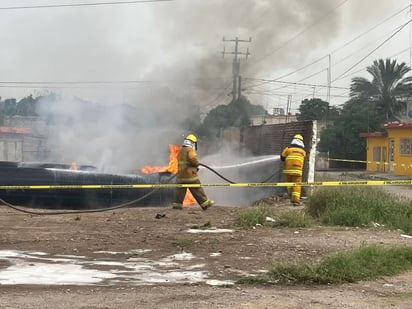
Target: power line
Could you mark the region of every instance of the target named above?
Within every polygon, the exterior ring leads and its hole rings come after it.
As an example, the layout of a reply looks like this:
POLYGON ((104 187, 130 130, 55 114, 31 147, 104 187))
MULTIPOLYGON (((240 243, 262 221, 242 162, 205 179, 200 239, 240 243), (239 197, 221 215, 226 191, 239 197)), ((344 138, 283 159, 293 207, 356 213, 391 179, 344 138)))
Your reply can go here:
MULTIPOLYGON (((347 75, 336 79, 335 81, 336 81, 346 78, 350 76, 366 70, 367 68, 368 67, 364 67, 347 75)), ((408 51, 410 51, 410 49, 409 47, 397 53, 390 56, 389 58, 393 58, 399 55, 408 51)), ((409 63, 408 65, 410 65, 409 63)))
POLYGON ((357 62, 348 69, 347 70, 332 81, 333 82, 339 79, 344 76, 347 73, 368 57, 378 49, 386 43, 398 33, 412 21, 412 18, 405 23, 396 31, 390 36, 386 39, 374 49, 365 56, 363 57, 357 62))
POLYGON ((9 10, 30 9, 39 9, 50 8, 71 7, 93 6, 114 5, 135 4, 145 3, 164 2, 170 2, 175 0, 136 0, 134 1, 129 1, 107 2, 100 2, 88 3, 66 4, 62 4, 42 5, 22 6, 18 6, 0 7, 0 10, 9 10))
POLYGON ((277 47, 273 50, 255 61, 255 63, 257 63, 261 61, 265 58, 274 53, 275 53, 281 49, 307 31, 328 17, 336 10, 348 1, 349 0, 344 0, 335 7, 327 12, 325 15, 320 18, 315 22, 311 24, 286 41, 281 45, 277 47))
POLYGON ((344 44, 340 47, 332 51, 331 54, 333 54, 340 50, 341 49, 352 43, 371 31, 375 29, 389 20, 393 18, 398 15, 404 11, 409 8, 409 5, 385 19, 383 20, 379 23, 360 34, 346 43, 344 44))
MULTIPOLYGON (((324 88, 329 87, 326 85, 316 84, 312 84, 296 82, 291 82, 275 80, 262 79, 252 78, 247 78, 246 76, 245 80, 251 80, 264 81, 268 83, 279 83, 283 84, 296 85, 314 87, 324 88)), ((342 89, 350 89, 347 87, 332 86, 329 88, 342 89)), ((260 86, 258 85, 254 86, 252 87, 255 87, 260 86)))
MULTIPOLYGON (((317 63, 342 49, 360 38, 378 27, 385 23, 389 20, 395 17, 404 11, 409 8, 409 5, 389 16, 374 26, 365 31, 354 38, 350 40, 338 48, 337 48, 330 53, 323 56, 306 65, 303 66, 295 70, 278 77, 273 80, 276 80, 281 79, 287 77, 305 69, 310 66, 317 63)), ((336 9, 341 5, 344 3, 342 3, 335 8, 336 9)), ((335 65, 341 61, 338 62, 334 64, 335 65)), ((262 83, 263 86, 266 83, 262 83)), ((345 59, 348 58, 347 56, 345 59)), ((320 71, 323 72, 324 70, 320 71)), ((260 85, 255 85, 258 86, 260 85)))

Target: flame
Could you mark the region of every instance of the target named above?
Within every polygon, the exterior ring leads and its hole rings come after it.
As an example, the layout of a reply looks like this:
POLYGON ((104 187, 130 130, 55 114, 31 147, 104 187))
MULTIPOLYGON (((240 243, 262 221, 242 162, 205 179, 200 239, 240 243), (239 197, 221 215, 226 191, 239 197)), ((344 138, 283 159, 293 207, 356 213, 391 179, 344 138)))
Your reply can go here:
MULTIPOLYGON (((146 174, 162 172, 169 172, 175 174, 177 173, 178 169, 178 162, 177 157, 178 153, 181 148, 181 146, 177 145, 169 145, 169 164, 167 167, 161 166, 144 166, 141 170, 141 172, 146 174)), ((187 206, 196 204, 196 201, 193 196, 189 190, 188 191, 187 189, 185 198, 182 205, 187 206)))

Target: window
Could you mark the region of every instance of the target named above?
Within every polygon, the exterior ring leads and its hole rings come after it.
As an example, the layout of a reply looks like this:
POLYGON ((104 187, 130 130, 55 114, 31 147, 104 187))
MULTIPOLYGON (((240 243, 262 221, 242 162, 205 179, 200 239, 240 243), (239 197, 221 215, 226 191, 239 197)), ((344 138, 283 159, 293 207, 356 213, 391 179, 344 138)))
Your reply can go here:
POLYGON ((411 150, 412 139, 406 138, 401 138, 400 141, 400 155, 403 156, 412 156, 412 148, 411 150))
POLYGON ((394 152, 395 144, 394 139, 390 139, 389 142, 389 158, 390 162, 393 162, 394 160, 394 152))

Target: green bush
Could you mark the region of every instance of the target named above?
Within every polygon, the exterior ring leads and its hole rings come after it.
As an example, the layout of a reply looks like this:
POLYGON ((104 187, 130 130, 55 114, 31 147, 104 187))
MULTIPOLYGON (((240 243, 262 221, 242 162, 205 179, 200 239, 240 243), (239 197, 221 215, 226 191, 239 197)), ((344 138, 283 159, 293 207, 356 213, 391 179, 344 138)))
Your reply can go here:
POLYGON ((391 228, 401 229, 406 233, 412 233, 412 202, 408 200, 400 199, 382 190, 383 189, 362 186, 344 187, 322 188, 315 191, 309 200, 307 207, 307 212, 312 216, 319 219, 321 223, 330 225, 353 226, 361 227, 370 225, 376 223, 391 228))

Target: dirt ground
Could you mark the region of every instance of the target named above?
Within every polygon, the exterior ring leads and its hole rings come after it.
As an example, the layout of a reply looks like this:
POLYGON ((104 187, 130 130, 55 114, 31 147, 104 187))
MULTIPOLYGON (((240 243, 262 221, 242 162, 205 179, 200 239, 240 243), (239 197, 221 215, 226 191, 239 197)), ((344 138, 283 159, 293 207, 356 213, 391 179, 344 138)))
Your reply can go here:
MULTIPOLYGON (((412 239, 401 236, 401 231, 390 231, 380 228, 364 229, 315 226, 311 228, 298 229, 257 226, 252 229, 240 229, 234 225, 235 220, 246 208, 215 206, 203 212, 198 205, 180 210, 167 208, 130 208, 98 213, 42 216, 21 213, 4 206, 0 206, 0 307, 17 309, 38 308, 76 308, 89 309, 106 308, 322 308, 412 308, 412 272, 375 281, 350 284, 322 286, 318 285, 302 285, 292 286, 275 284, 267 286, 236 285, 235 281, 243 276, 257 274, 267 270, 273 262, 289 262, 314 261, 334 252, 356 248, 365 243, 393 246, 412 246, 412 239)), ((282 201, 273 201, 272 206, 276 213, 305 207, 292 207, 282 201)))

